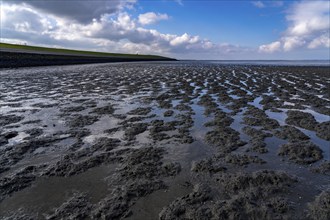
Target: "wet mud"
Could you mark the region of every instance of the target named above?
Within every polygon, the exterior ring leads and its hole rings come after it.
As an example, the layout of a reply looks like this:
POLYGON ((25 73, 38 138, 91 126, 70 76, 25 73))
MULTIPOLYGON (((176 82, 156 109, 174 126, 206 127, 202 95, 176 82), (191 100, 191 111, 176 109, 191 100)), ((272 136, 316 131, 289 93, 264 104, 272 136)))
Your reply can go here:
POLYGON ((154 63, 100 64, 9 69, 0 71, 0 219, 222 219, 329 219, 330 107, 328 67, 255 66, 225 65, 197 62, 154 63))

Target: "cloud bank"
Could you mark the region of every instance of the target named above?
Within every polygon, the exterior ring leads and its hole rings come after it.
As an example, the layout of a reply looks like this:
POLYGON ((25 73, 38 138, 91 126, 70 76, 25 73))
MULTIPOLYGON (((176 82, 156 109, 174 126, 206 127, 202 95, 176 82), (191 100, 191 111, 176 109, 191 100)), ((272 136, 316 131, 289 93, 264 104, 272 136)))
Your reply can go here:
POLYGON ((104 14, 113 14, 121 10, 126 7, 131 7, 137 0, 99 0, 95 1, 75 0, 64 0, 66 1, 51 0, 4 0, 4 2, 28 7, 30 6, 42 12, 54 15, 65 18, 74 20, 80 23, 87 23, 94 19, 98 19, 104 14))
POLYGON ((304 1, 302 2, 294 4, 287 13, 286 19, 289 25, 282 37, 278 40, 269 44, 262 45, 258 48, 260 52, 269 53, 273 53, 278 51, 282 51, 287 52, 299 48, 315 49, 316 48, 330 48, 330 35, 329 31, 330 23, 330 1, 304 1))
POLYGON ((173 56, 181 58, 190 58, 199 54, 207 53, 216 57, 240 53, 244 53, 247 49, 236 45, 226 44, 215 44, 208 40, 196 35, 194 36, 187 33, 177 34, 172 34, 162 33, 154 29, 145 28, 145 26, 164 20, 168 20, 170 15, 151 12, 141 14, 134 18, 124 9, 132 5, 135 1, 129 1, 111 0, 110 2, 106 1, 97 1, 96 6, 94 2, 86 1, 65 1, 65 4, 58 4, 54 1, 5 1, 1 8, 2 21, 1 19, 2 40, 9 40, 12 42, 26 42, 30 44, 49 45, 68 47, 75 47, 83 49, 91 49, 106 51, 132 53, 148 53, 173 56))
POLYGON ((250 3, 256 7, 262 9, 262 8, 273 7, 281 7, 285 4, 284 3, 283 1, 253 1, 250 3))
POLYGON ((138 19, 140 24, 145 25, 153 24, 159 21, 164 20, 168 20, 169 18, 170 17, 166 14, 162 14, 158 13, 157 14, 153 12, 147 12, 149 13, 141 14, 139 15, 138 19))
MULTIPOLYGON (((215 43, 198 35, 194 35, 184 32, 171 34, 162 32, 155 28, 158 22, 175 19, 171 15, 151 11, 138 14, 136 6, 138 0, 113 0, 81 1, 69 0, 65 1, 43 0, 34 1, 20 0, 11 1, 3 0, 1 10, 1 41, 16 43, 25 43, 39 45, 115 52, 130 53, 143 53, 156 54, 175 57, 181 59, 263 59, 269 57, 273 58, 272 53, 279 54, 302 48, 306 51, 321 48, 330 48, 329 31, 329 1, 304 1, 292 4, 291 8, 286 13, 287 28, 279 39, 267 44, 252 48, 226 43, 215 43)), ((279 7, 284 5, 282 1, 256 1, 251 3, 263 10, 268 7, 279 7)))

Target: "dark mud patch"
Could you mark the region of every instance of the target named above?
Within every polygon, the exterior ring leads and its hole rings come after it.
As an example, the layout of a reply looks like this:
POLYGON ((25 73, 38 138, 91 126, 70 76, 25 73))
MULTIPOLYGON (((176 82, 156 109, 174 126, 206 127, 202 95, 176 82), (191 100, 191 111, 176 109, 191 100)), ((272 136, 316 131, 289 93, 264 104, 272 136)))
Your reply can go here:
POLYGON ((262 154, 270 152, 268 151, 266 143, 264 141, 260 140, 257 139, 257 140, 252 139, 249 143, 251 147, 248 149, 247 150, 247 151, 251 151, 256 152, 262 154))
MULTIPOLYGON (((162 120, 154 120, 151 122, 151 126, 149 130, 150 134, 150 137, 155 141, 160 141, 168 139, 172 138, 166 133, 164 132, 172 131, 176 130, 175 123, 170 122, 166 122, 166 123, 162 120)), ((189 131, 188 132, 189 134, 189 131)))
MULTIPOLYGON (((0 146, 8 144, 8 139, 4 138, 5 137, 0 136, 0 146)), ((0 168, 0 170, 1 170, 1 169, 0 168)))
POLYGON ((268 117, 268 116, 264 111, 260 109, 253 106, 248 106, 248 109, 244 112, 243 123, 250 126, 260 126, 267 130, 272 130, 277 128, 280 126, 277 120, 268 117))
POLYGON ((40 173, 40 170, 46 166, 47 165, 44 165, 40 166, 28 166, 24 168, 18 172, 4 177, 0 179, 0 201, 1 201, 8 196, 17 191, 19 191, 31 185, 33 181, 35 181, 38 175, 39 177, 40 173))
POLYGON ((315 127, 316 133, 317 136, 325 140, 330 141, 330 121, 326 121, 328 122, 324 122, 319 124, 315 127))
POLYGON ((2 168, 2 172, 3 171, 7 169, 11 166, 15 164, 26 156, 31 154, 37 149, 41 147, 42 147, 46 148, 51 146, 55 143, 66 138, 56 135, 50 137, 36 138, 38 139, 29 140, 15 145, 9 146, 1 151, 0 158, 0 164, 2 168))
POLYGON ((17 123, 23 120, 24 118, 24 116, 12 115, 0 115, 0 126, 6 126, 12 124, 17 123))
POLYGON ((123 160, 122 166, 119 170, 119 181, 123 181, 120 186, 113 190, 113 192, 100 202, 95 210, 93 210, 92 215, 94 218, 113 219, 121 219, 129 216, 133 214, 129 207, 133 206, 138 199, 152 193, 157 190, 168 188, 162 178, 177 175, 181 170, 180 164, 176 163, 163 163, 162 161, 163 157, 166 152, 163 148, 158 148, 148 147, 144 148, 136 149, 129 153, 123 160))
POLYGON ((135 139, 137 135, 142 133, 146 131, 148 127, 148 123, 132 123, 127 127, 125 129, 124 137, 129 141, 135 140, 135 139))
POLYGON ((310 139, 310 138, 298 129, 294 127, 290 126, 283 126, 279 128, 281 129, 275 131, 274 134, 276 137, 287 140, 291 142, 298 142, 310 139))
POLYGON ((224 164, 217 160, 213 158, 209 158, 198 161, 195 161, 192 166, 191 170, 197 173, 206 172, 211 174, 220 172, 224 172, 228 169, 224 166, 224 164))
POLYGON ((24 138, 27 139, 33 139, 40 136, 44 133, 43 129, 39 128, 33 128, 31 129, 25 130, 24 132, 30 135, 28 136, 30 137, 24 138))
POLYGON ((313 115, 312 114, 299 111, 295 111, 289 110, 287 113, 288 118, 284 121, 288 124, 303 128, 307 129, 308 130, 315 130, 317 123, 313 115))
POLYGON ((74 116, 70 117, 66 123, 68 126, 73 127, 79 127, 81 128, 88 125, 91 125, 97 121, 98 121, 98 117, 97 116, 85 115, 72 115, 74 116))
POLYGON ((242 131, 246 134, 250 136, 252 139, 257 140, 263 140, 268 137, 272 137, 272 134, 268 133, 265 132, 259 129, 253 128, 254 127, 245 126, 247 127, 243 127, 242 131))
POLYGON ((281 188, 285 188, 296 182, 296 179, 290 176, 284 172, 268 170, 262 170, 260 171, 256 171, 251 174, 247 173, 241 173, 229 174, 231 173, 224 174, 217 179, 218 182, 222 184, 222 185, 228 193, 237 193, 238 191, 245 190, 256 187, 262 187, 264 191, 267 195, 267 192, 272 193, 281 191, 281 188))
POLYGON ((69 106, 71 107, 66 107, 61 109, 61 111, 66 113, 77 112, 82 111, 86 109, 84 106, 69 106))
POLYGON ((193 109, 188 105, 181 103, 177 105, 173 108, 180 111, 192 111, 193 109))
POLYGON ((7 132, 3 134, 1 134, 1 138, 2 137, 8 140, 9 139, 16 137, 18 134, 18 132, 16 131, 11 131, 7 132))
POLYGON ((121 177, 125 179, 126 178, 134 179, 137 178, 153 179, 157 177, 161 177, 174 176, 178 174, 181 170, 180 164, 176 163, 166 163, 164 164, 161 160, 166 152, 163 148, 155 148, 149 147, 147 148, 143 148, 133 151, 125 160, 124 166, 120 169, 121 177))
POLYGON ((30 120, 22 122, 22 125, 28 125, 33 124, 37 124, 42 122, 42 120, 30 120))
POLYGON ((110 115, 114 113, 115 111, 114 107, 112 105, 109 105, 105 106, 96 108, 91 112, 94 113, 101 115, 110 115))
POLYGON ((164 117, 171 117, 174 113, 174 111, 172 110, 168 110, 163 113, 164 117))
POLYGON ((262 164, 267 162, 263 160, 257 156, 245 155, 244 153, 243 155, 237 154, 230 154, 226 156, 225 157, 224 159, 226 163, 228 163, 233 164, 241 166, 247 165, 251 163, 262 164))
POLYGON ((215 113, 214 120, 209 122, 207 122, 203 125, 206 127, 218 126, 219 127, 226 127, 231 125, 234 120, 234 119, 230 117, 225 113, 221 111, 217 110, 215 113))
MULTIPOLYGON (((8 144, 10 139, 15 137, 19 134, 18 133, 17 131, 7 131, 9 132, 1 133, 0 131, 0 146, 8 144)), ((0 169, 1 171, 1 167, 0 169)))
POLYGON ((133 214, 130 208, 135 203, 138 198, 143 197, 157 190, 164 189, 168 188, 163 182, 158 180, 154 181, 142 180, 143 181, 131 182, 127 182, 124 187, 121 187, 114 190, 111 195, 108 196, 97 204, 97 208, 94 209, 91 214, 92 219, 123 219, 132 215, 133 214))
POLYGON ((263 130, 254 128, 253 127, 245 126, 247 127, 243 127, 242 131, 246 134, 250 136, 251 138, 249 141, 249 146, 250 146, 247 150, 247 151, 251 151, 263 154, 263 153, 267 153, 268 151, 266 143, 264 142, 265 138, 272 137, 272 134, 270 133, 264 132, 263 130))
POLYGON ((120 155, 121 152, 117 152, 115 153, 109 152, 99 153, 99 154, 82 159, 79 159, 84 156, 88 153, 82 152, 82 155, 77 154, 77 155, 72 154, 64 156, 64 158, 48 168, 43 174, 43 176, 60 176, 67 177, 81 173, 82 173, 92 168, 99 166, 103 164, 107 164, 116 163, 122 160, 122 158, 120 155))
POLYGON ((74 195, 65 202, 59 207, 54 210, 54 213, 51 214, 46 216, 46 219, 50 220, 61 219, 84 219, 88 217, 92 207, 87 198, 85 194, 79 193, 75 193, 74 195))
POLYGON ((330 177, 330 162, 324 162, 322 163, 318 166, 311 169, 312 172, 314 172, 322 174, 329 175, 330 177))
POLYGON ((121 130, 121 127, 114 127, 116 128, 112 128, 104 130, 104 133, 111 134, 115 133, 121 130))
POLYGON ((192 166, 191 170, 197 173, 202 173, 204 172, 212 174, 220 172, 226 172, 229 165, 244 166, 254 163, 255 164, 263 164, 267 162, 258 157, 244 154, 235 154, 231 153, 229 154, 218 154, 210 158, 203 159, 199 161, 195 161, 192 166))
POLYGON ((212 213, 210 209, 206 207, 203 207, 206 201, 210 200, 212 198, 211 189, 206 185, 196 185, 193 192, 183 197, 179 198, 174 201, 167 207, 162 210, 159 214, 159 219, 163 220, 178 219, 208 219, 211 217, 212 213))
POLYGON ((140 107, 135 109, 134 109, 128 112, 127 114, 130 115, 146 115, 150 113, 152 109, 151 107, 144 108, 140 107))
POLYGON ((17 209, 19 210, 11 211, 6 213, 2 213, 5 215, 1 217, 3 218, 1 219, 8 220, 33 220, 37 219, 37 215, 35 214, 29 213, 31 212, 27 210, 22 208, 17 209))
POLYGON ((281 146, 278 152, 278 155, 283 156, 288 156, 288 159, 296 163, 301 164, 308 164, 313 163, 323 158, 322 154, 322 150, 317 146, 310 142, 297 142, 295 143, 288 143, 281 146))
POLYGON ((246 143, 240 140, 239 132, 238 132, 233 129, 229 127, 217 127, 215 130, 207 132, 205 136, 206 141, 210 144, 216 146, 219 151, 224 152, 230 152, 235 150, 241 146, 245 145, 246 143))
POLYGON ((290 186, 295 183, 295 179, 284 173, 264 170, 252 173, 252 174, 243 173, 231 174, 222 173, 216 178, 217 182, 214 188, 208 184, 199 184, 195 185, 193 192, 174 201, 168 206, 163 209, 158 218, 165 220, 170 219, 273 219, 286 217, 290 216, 290 204, 283 198, 279 196, 286 191, 290 186))
POLYGON ((243 123, 250 126, 261 126, 265 129, 268 130, 272 130, 278 128, 280 125, 275 119, 265 118, 246 117, 245 117, 243 119, 243 123))
POLYGON ((321 194, 316 197, 315 200, 308 205, 309 207, 309 218, 316 220, 326 220, 330 219, 330 190, 326 190, 326 191, 321 192, 321 194))

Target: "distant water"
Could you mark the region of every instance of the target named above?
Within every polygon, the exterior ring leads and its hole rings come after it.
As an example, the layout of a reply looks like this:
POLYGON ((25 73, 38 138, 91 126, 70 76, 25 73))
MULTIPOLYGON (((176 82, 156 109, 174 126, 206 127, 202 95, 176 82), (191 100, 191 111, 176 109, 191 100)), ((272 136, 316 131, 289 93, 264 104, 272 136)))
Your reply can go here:
POLYGON ((199 61, 202 62, 216 64, 225 64, 244 65, 261 65, 280 66, 330 66, 330 60, 207 60, 203 61, 199 61))

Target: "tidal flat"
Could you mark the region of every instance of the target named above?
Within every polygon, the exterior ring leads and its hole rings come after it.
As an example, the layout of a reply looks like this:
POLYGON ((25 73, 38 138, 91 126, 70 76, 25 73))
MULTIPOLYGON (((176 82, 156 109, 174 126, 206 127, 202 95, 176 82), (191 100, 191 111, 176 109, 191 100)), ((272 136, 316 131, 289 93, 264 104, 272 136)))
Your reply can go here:
POLYGON ((159 219, 164 220, 187 219, 330 219, 330 79, 328 66, 279 66, 222 64, 202 62, 144 62, 21 68, 0 70, 0 219, 159 219))

